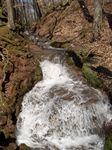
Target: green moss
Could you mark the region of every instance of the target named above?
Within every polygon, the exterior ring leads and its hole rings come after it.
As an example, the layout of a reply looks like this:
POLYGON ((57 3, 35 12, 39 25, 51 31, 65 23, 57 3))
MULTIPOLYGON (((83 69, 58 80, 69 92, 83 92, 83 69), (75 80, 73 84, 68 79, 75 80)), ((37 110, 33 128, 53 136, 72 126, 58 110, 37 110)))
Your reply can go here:
MULTIPOLYGON (((82 63, 91 63, 92 62, 92 59, 94 55, 94 53, 87 49, 83 47, 80 48, 73 48, 73 47, 71 47, 71 44, 68 42, 68 43, 67 42, 62 44, 61 47, 68 49, 68 50, 70 50, 76 53, 79 58, 81 59, 82 63), (93 56, 92 55, 93 55, 93 56)), ((55 43, 56 44, 56 43, 55 43)))
POLYGON ((110 134, 106 136, 105 143, 104 150, 112 150, 112 130, 110 134))
POLYGON ((72 57, 66 57, 66 60, 67 64, 71 66, 74 65, 74 61, 72 57))
POLYGON ((84 48, 79 48, 81 49, 77 50, 77 54, 81 59, 83 63, 85 63, 90 62, 90 58, 89 57, 90 51, 88 51, 88 50, 84 48))
POLYGON ((42 80, 42 71, 40 66, 39 65, 38 63, 34 76, 34 83, 38 83, 36 82, 42 80))
POLYGON ((101 87, 102 83, 100 78, 98 77, 97 73, 93 71, 90 67, 90 65, 85 63, 82 68, 82 72, 84 76, 87 80, 90 85, 94 87, 101 87))

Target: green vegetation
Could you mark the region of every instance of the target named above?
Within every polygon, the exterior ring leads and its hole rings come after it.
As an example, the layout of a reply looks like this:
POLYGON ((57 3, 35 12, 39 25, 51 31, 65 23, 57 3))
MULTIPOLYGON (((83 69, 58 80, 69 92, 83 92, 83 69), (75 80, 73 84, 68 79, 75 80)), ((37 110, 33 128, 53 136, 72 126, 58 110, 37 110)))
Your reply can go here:
POLYGON ((84 76, 87 80, 90 85, 96 88, 101 87, 102 83, 100 78, 98 76, 96 72, 95 72, 91 69, 89 64, 85 63, 84 64, 82 68, 82 72, 84 76))
POLYGON ((105 141, 105 145, 104 149, 107 150, 112 150, 112 130, 108 136, 107 134, 105 141))

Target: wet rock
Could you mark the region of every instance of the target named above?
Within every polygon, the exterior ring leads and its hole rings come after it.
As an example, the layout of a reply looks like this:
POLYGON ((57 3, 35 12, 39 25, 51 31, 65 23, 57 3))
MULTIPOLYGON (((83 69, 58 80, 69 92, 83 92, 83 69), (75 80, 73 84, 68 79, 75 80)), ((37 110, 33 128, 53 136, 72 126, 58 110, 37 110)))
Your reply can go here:
POLYGON ((62 88, 61 86, 61 88, 56 86, 52 88, 51 89, 51 90, 49 94, 50 94, 50 98, 51 96, 52 98, 56 96, 58 96, 63 100, 68 101, 72 101, 74 98, 74 93, 70 91, 69 92, 66 88, 62 88))
POLYGON ((110 131, 112 131, 112 120, 109 121, 104 124, 104 129, 106 134, 110 134, 110 131))
MULTIPOLYGON (((94 90, 93 88, 89 87, 88 89, 84 89, 82 92, 83 96, 84 96, 84 100, 79 104, 83 105, 88 106, 94 103, 97 103, 99 99, 98 98, 98 91, 94 90), (86 98, 87 97, 89 98, 86 98)), ((95 117, 93 117, 93 120, 95 120, 95 117)))

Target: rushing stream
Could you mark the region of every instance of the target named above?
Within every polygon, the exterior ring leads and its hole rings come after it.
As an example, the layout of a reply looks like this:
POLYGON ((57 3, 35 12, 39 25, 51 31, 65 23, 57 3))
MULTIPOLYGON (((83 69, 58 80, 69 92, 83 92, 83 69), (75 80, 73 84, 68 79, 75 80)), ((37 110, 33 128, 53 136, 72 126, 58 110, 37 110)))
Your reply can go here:
POLYGON ((18 145, 24 143, 32 148, 41 148, 47 150, 103 150, 104 144, 104 137, 105 139, 104 133, 103 124, 111 118, 110 108, 107 97, 102 93, 100 91, 90 87, 83 83, 78 79, 72 76, 69 72, 67 68, 61 64, 48 61, 49 60, 45 60, 40 64, 43 72, 43 80, 37 83, 33 89, 28 93, 24 97, 22 104, 22 109, 19 115, 17 125, 17 141, 18 145))

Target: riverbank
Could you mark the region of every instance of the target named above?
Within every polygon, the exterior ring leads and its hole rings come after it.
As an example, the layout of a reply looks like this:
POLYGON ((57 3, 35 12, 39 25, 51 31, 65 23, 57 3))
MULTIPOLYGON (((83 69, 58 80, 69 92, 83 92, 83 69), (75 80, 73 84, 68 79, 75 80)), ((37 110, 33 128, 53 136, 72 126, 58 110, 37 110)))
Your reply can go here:
POLYGON ((23 99, 23 95, 27 92, 33 87, 35 83, 42 79, 42 73, 40 68, 39 63, 35 56, 31 53, 29 48, 29 44, 24 38, 17 34, 11 31, 5 26, 1 27, 0 28, 0 140, 0 149, 7 150, 13 149, 14 150, 18 147, 17 146, 15 142, 16 140, 15 134, 16 128, 16 123, 17 117, 20 111, 22 99, 23 99))

